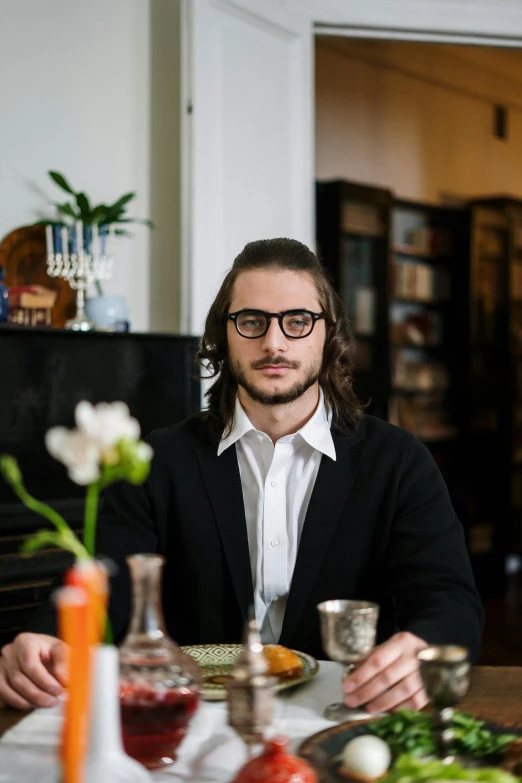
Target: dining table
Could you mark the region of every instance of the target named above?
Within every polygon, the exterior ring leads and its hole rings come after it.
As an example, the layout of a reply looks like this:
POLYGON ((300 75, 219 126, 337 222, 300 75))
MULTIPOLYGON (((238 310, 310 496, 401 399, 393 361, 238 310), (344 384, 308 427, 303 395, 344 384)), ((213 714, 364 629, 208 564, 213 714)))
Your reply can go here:
MULTIPOLYGON (((246 747, 227 722, 226 702, 211 702, 203 701, 200 706, 179 749, 177 761, 172 766, 150 773, 151 781, 170 783, 229 783, 247 758, 246 747)), ((24 713, 7 708, 0 709, 0 783, 57 783, 57 751, 62 721, 61 706, 24 713)), ((336 725, 322 717, 324 708, 339 697, 341 690, 341 665, 330 661, 321 661, 317 675, 307 682, 277 694, 272 732, 288 737, 291 751, 296 752, 302 741, 315 733, 336 725)), ((522 728, 522 667, 509 667, 477 666, 472 669, 469 691, 459 704, 459 708, 494 723, 522 728)))

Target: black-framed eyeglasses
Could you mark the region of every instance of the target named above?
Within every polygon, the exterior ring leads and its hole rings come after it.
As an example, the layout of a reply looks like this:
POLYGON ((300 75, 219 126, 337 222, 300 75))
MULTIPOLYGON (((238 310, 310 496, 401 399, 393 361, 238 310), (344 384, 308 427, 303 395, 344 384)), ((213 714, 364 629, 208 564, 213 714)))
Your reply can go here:
POLYGON ((242 336, 248 339, 254 339, 262 337, 268 332, 272 318, 277 318, 281 330, 286 337, 292 339, 299 339, 309 336, 313 330, 317 320, 325 318, 325 313, 316 313, 303 309, 290 310, 277 313, 271 313, 254 309, 243 309, 234 313, 229 313, 226 317, 234 322, 237 332, 242 336))

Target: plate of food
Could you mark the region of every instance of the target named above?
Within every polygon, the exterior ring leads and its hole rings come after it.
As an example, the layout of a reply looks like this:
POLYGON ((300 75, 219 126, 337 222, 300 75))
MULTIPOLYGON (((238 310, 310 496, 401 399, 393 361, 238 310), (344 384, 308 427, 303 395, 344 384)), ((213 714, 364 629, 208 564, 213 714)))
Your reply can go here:
MULTIPOLYGON (((219 645, 203 645, 183 646, 181 649, 195 659, 201 667, 203 674, 203 682, 202 695, 205 700, 226 700, 226 682, 237 659, 243 648, 242 644, 221 644, 219 645)), ((308 681, 318 672, 319 665, 316 659, 307 654, 289 649, 280 645, 264 645, 263 649, 268 662, 268 676, 276 679, 275 690, 280 691, 308 681)))
POLYGON ((522 768, 522 728, 489 723, 456 709, 453 720, 455 762, 449 764, 437 759, 433 737, 431 713, 411 710, 401 710, 388 716, 341 724, 309 737, 299 746, 298 755, 307 760, 315 770, 321 783, 371 783, 377 780, 381 783, 422 783, 426 781, 461 780, 494 783, 520 783, 522 768))

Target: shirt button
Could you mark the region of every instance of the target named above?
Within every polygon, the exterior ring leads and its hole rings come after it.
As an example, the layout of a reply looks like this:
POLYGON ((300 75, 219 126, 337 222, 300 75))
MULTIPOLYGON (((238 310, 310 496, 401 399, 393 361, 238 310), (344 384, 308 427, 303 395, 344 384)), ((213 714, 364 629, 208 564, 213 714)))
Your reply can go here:
POLYGON ((278 545, 278 541, 276 539, 272 539, 274 540, 271 540, 270 545, 272 547, 276 547, 278 545))
POLYGON ((264 440, 264 438, 262 434, 258 434, 257 436, 257 440, 260 442, 264 440))
POLYGON ((272 600, 274 601, 272 602, 277 602, 279 600, 279 596, 274 596, 272 600))
POLYGON ((271 487, 275 488, 277 485, 277 481, 271 481, 271 487))

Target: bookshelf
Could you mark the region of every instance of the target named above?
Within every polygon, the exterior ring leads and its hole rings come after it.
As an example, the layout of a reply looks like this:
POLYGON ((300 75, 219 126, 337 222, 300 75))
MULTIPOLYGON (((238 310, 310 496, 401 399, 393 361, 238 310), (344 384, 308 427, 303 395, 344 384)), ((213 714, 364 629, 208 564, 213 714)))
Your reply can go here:
POLYGON ((462 469, 466 462, 468 431, 466 411, 468 384, 469 298, 469 210, 445 208, 396 199, 391 191, 340 181, 317 183, 317 229, 318 251, 345 303, 357 343, 357 392, 361 398, 370 400, 368 412, 408 429, 426 444, 444 475, 457 513, 465 521, 469 495, 467 471, 462 469), (350 221, 356 206, 357 221, 350 221))
POLYGON ((472 204, 470 306, 471 319, 470 362, 470 447, 473 452, 469 517, 469 547, 479 565, 479 581, 492 580, 502 588, 504 583, 504 560, 507 553, 522 553, 522 202, 515 199, 500 197, 476 200, 472 204))
POLYGON ((321 256, 342 296, 356 338, 359 388, 371 397, 370 412, 408 428, 422 440, 431 443, 455 439, 458 434, 455 414, 463 391, 462 357, 456 355, 455 348, 465 348, 466 335, 455 331, 458 323, 456 297, 460 296, 463 283, 459 276, 467 266, 467 213, 396 200, 390 191, 337 181, 318 184, 318 245, 321 256), (349 217, 355 213, 357 219, 352 222, 349 217))
POLYGON ((371 400, 370 412, 382 418, 387 418, 390 380, 390 360, 387 307, 388 295, 388 280, 387 261, 388 257, 392 196, 391 191, 340 181, 317 184, 317 218, 319 254, 326 264, 336 288, 340 293, 351 323, 356 343, 357 367, 355 389, 361 400, 371 400))

